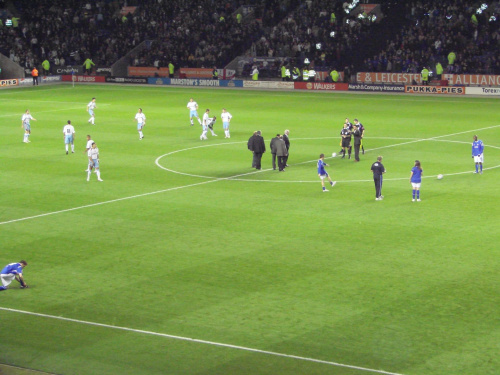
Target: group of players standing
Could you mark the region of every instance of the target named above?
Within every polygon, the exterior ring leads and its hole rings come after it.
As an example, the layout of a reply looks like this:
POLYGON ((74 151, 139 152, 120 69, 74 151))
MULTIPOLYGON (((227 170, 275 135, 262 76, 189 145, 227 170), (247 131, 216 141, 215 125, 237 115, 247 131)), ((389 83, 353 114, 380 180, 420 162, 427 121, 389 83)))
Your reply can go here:
MULTIPOLYGON (((186 107, 190 110, 190 122, 191 126, 195 125, 193 119, 196 117, 202 129, 202 133, 200 136, 200 140, 207 140, 207 134, 210 129, 212 136, 218 136, 215 133, 213 128, 217 119, 217 116, 209 117, 210 109, 206 109, 201 121, 197 111, 198 109, 198 105, 196 101, 191 97, 186 107)), ((229 128, 232 115, 224 108, 222 109, 221 118, 223 123, 223 127, 225 134, 225 138, 230 138, 230 132, 229 128)))
POLYGON ((365 129, 363 125, 357 120, 359 119, 354 119, 354 124, 351 123, 347 117, 340 133, 341 137, 341 149, 338 153, 342 155, 341 158, 344 159, 347 151, 348 155, 348 159, 351 159, 352 148, 351 141, 354 136, 355 162, 360 162, 359 154, 360 148, 364 155, 364 149, 362 141, 364 136, 365 129))

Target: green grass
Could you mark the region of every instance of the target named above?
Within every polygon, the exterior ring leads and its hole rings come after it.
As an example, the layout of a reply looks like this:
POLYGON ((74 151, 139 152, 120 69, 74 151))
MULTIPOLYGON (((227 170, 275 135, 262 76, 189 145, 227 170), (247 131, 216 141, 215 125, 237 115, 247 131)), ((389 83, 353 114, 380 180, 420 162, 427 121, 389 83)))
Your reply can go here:
MULTIPOLYGON (((474 175, 470 147, 474 133, 486 144, 485 168, 500 166, 500 116, 498 99, 291 92, 272 92, 182 88, 63 85, 0 91, 1 170, 0 187, 0 266, 22 259, 29 261, 24 275, 31 289, 0 291, 0 363, 62 374, 368 374, 378 370, 408 375, 497 374, 500 367, 498 195, 499 168, 487 169, 483 175, 474 175), (339 151, 339 134, 344 118, 359 118, 366 128, 365 146, 367 150, 360 163, 329 157, 327 170, 338 184, 323 195, 316 171, 317 156, 339 151), (268 145, 272 136, 290 128, 291 151, 287 173, 253 170, 246 141, 254 130, 261 129, 268 145), (200 142, 200 125, 189 126, 187 103, 191 96, 200 104, 200 116, 208 106, 217 117, 224 106, 233 114, 230 139, 225 139, 219 120, 216 127, 219 137, 200 142), (238 346, 366 368, 358 369, 256 352, 9 311, 5 308, 238 346), (103 184, 94 176, 86 183, 85 135, 90 133, 100 149, 103 184), (377 203, 369 166, 381 154, 386 170, 383 201, 377 203), (408 176, 414 160, 423 161, 422 203, 412 202, 408 176), (70 119, 76 127, 76 154, 65 155, 61 127, 70 119), (32 123, 31 144, 22 143, 21 115, 28 107, 37 121, 32 123), (139 106, 147 116, 144 140, 139 142, 134 119, 139 106), (97 99, 96 126, 87 124, 86 105, 94 95, 97 99), (441 173, 446 177, 439 181, 434 176, 441 173)), ((271 168, 270 153, 264 154, 263 168, 271 168)))

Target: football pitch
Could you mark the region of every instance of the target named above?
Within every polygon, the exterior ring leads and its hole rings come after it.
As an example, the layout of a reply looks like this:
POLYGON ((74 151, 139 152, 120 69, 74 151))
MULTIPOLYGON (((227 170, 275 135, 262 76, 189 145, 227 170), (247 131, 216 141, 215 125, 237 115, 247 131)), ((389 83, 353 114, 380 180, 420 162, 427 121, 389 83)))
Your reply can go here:
POLYGON ((12 289, 0 293, 0 363, 59 374, 126 375, 139 374, 326 374, 481 375, 500 373, 500 289, 499 258, 500 108, 498 99, 486 98, 296 92, 91 85, 60 85, 0 91, 1 170, 0 223, 0 267, 24 259, 28 262, 24 275, 30 289, 21 290, 15 281, 12 289), (364 150, 360 163, 330 155, 339 152, 340 131, 345 118, 358 118, 365 128, 364 150), (272 170, 269 143, 272 137, 290 129, 291 152, 285 174, 272 170), (208 107, 218 119, 214 129, 218 136, 201 142, 199 124, 190 127, 187 103, 191 97, 198 102, 200 117, 208 107), (252 170, 247 141, 255 130, 261 130, 267 147, 261 171, 252 170), (88 133, 100 149, 101 183, 94 174, 86 181, 87 156, 84 150, 88 133), (382 201, 375 201, 375 189, 370 167, 380 154, 386 169, 382 201), (421 161, 424 175, 420 202, 413 202, 409 174, 416 158, 421 161), (485 143, 484 173, 475 175, 471 149, 474 134, 485 143), (323 194, 316 165, 320 153, 325 153, 328 173, 337 184, 323 194), (76 128, 75 153, 65 153, 62 129, 69 119, 76 128), (20 117, 28 108, 33 116, 31 143, 24 143, 20 117), (225 139, 220 118, 222 107, 232 113, 231 139, 225 139), (134 117, 140 106, 147 117, 143 140, 139 140, 134 117), (85 106, 96 96, 96 125, 89 124, 85 106))

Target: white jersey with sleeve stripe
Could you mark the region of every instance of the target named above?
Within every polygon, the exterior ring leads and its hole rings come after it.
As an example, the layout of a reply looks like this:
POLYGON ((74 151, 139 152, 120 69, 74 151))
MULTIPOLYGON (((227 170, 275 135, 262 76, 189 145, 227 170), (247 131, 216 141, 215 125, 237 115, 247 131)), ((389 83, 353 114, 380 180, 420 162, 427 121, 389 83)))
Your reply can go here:
POLYGON ((146 118, 145 114, 141 112, 142 113, 137 113, 135 116, 135 118, 140 125, 140 123, 144 123, 146 122, 146 118))
POLYGON ((194 102, 188 102, 187 107, 191 111, 197 110, 198 106, 197 102, 193 101, 194 102))
POLYGON ((32 116, 29 114, 23 114, 22 119, 23 124, 29 124, 31 119, 32 119, 32 116))
POLYGON ((98 159, 99 155, 99 150, 96 146, 96 148, 92 148, 89 152, 89 155, 93 160, 98 159))
POLYGON ((223 122, 229 122, 232 117, 232 115, 228 112, 224 112, 221 114, 221 118, 223 122))

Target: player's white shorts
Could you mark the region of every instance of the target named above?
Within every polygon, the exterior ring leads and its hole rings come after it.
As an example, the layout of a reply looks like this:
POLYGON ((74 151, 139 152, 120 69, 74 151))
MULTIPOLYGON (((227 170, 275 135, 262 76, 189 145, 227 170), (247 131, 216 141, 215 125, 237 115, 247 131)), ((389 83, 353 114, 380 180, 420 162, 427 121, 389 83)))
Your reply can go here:
POLYGON ((94 168, 98 169, 99 167, 99 160, 97 159, 92 159, 93 165, 94 168))
POLYGON ((31 128, 29 123, 24 123, 23 126, 25 131, 30 131, 31 129, 31 128))
POLYGON ((144 125, 143 123, 138 123, 137 126, 137 130, 142 130, 142 129, 144 125))
POLYGON ((2 274, 0 275, 1 281, 3 286, 7 286, 10 285, 13 280, 14 280, 16 275, 14 274, 2 274))
POLYGON ((323 175, 321 175, 319 176, 321 180, 325 179, 325 178, 329 177, 328 173, 327 173, 323 175))
POLYGON ((73 138, 73 136, 69 135, 70 136, 66 135, 65 138, 65 144, 72 144, 74 143, 73 138))
POLYGON ((477 156, 474 156, 474 162, 477 163, 483 163, 484 158, 483 155, 484 154, 481 154, 477 156))
POLYGON ((223 122, 223 129, 228 129, 229 128, 229 124, 231 123, 228 122, 223 122))
POLYGON ((88 112, 91 117, 94 116, 94 111, 91 109, 89 109, 88 112))
POLYGON ((414 182, 411 183, 413 188, 419 188, 421 187, 421 183, 412 183, 414 182))
POLYGON ((190 115, 191 119, 193 117, 199 117, 197 111, 198 110, 190 110, 190 115))

